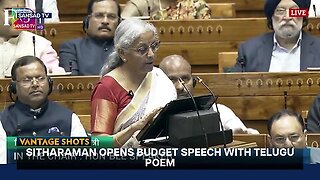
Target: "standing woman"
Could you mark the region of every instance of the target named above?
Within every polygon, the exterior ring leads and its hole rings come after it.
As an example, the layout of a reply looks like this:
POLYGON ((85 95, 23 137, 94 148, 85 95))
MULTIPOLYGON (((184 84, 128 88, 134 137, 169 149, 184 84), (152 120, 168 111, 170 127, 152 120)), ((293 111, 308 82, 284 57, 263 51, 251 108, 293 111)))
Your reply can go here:
POLYGON ((172 83, 160 69, 152 66, 155 58, 155 53, 158 49, 160 44, 158 35, 155 27, 151 24, 138 19, 128 18, 119 24, 115 32, 114 41, 115 51, 109 55, 107 62, 101 70, 103 76, 94 89, 91 100, 91 130, 93 135, 112 135, 114 140, 114 147, 122 147, 126 142, 126 147, 130 147, 137 146, 137 142, 135 136, 159 111, 163 107, 172 100, 176 99, 176 92, 172 83), (127 141, 131 138, 133 140, 127 141))

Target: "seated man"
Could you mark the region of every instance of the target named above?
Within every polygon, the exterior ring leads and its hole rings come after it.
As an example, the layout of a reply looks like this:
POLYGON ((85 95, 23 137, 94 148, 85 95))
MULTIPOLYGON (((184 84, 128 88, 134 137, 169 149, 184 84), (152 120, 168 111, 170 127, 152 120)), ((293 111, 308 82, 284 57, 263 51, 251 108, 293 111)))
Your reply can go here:
MULTIPOLYGON (((306 148, 307 144, 307 139, 306 134, 305 123, 301 115, 297 113, 290 110, 285 109, 278 112, 273 115, 268 122, 267 126, 268 130, 268 139, 271 147, 278 148, 306 148)), ((320 163, 320 148, 314 148, 310 147, 310 163, 320 163)))
MULTIPOLYGON (((195 79, 193 79, 191 72, 191 66, 182 56, 178 55, 171 55, 164 58, 161 62, 159 66, 174 84, 177 91, 178 98, 189 97, 187 92, 178 80, 180 78, 184 80, 187 87, 191 93, 195 85, 195 79)), ((217 104, 221 119, 223 125, 225 130, 232 129, 234 133, 239 133, 260 134, 257 130, 246 127, 242 122, 233 112, 233 111, 226 106, 221 104, 217 104)), ((211 108, 216 112, 216 107, 214 104, 211 108)))
MULTIPOLYGON (((0 164, 6 164, 7 162, 7 150, 6 146, 7 148, 6 134, 2 126, 1 121, 0 122, 0 164)), ((1 115, 0 113, 0 117, 1 119, 1 115)))
POLYGON ((246 72, 294 72, 305 71, 309 67, 320 67, 320 39, 316 37, 307 34, 301 29, 308 24, 307 17, 290 17, 288 12, 290 8, 309 8, 310 4, 310 0, 266 0, 264 10, 267 18, 268 26, 273 32, 266 33, 261 36, 251 39, 241 45, 238 51, 238 58, 233 70, 239 72, 243 71, 246 72))
POLYGON ((39 58, 32 56, 23 56, 14 63, 11 73, 12 81, 9 87, 9 91, 17 96, 15 103, 7 107, 3 112, 1 119, 1 121, 6 132, 7 136, 66 136, 83 137, 87 135, 77 115, 68 109, 52 101, 48 100, 48 96, 52 90, 52 81, 47 75, 47 70, 43 62, 39 58))
POLYGON ((120 13, 120 7, 117 1, 113 0, 91 0, 88 5, 88 16, 85 18, 83 26, 85 33, 86 31, 87 36, 76 39, 71 40, 66 42, 61 45, 60 54, 60 66, 64 67, 65 71, 72 71, 72 75, 98 75, 107 58, 114 48, 113 40, 114 36, 114 32, 121 20, 120 13))
POLYGON ((34 34, 27 31, 16 30, 11 26, 4 26, 4 9, 7 8, 21 7, 25 7, 24 0, 1 0, 0 3, 0 63, 0 79, 6 76, 10 76, 10 73, 12 66, 17 58, 27 55, 34 55, 40 58, 44 63, 47 67, 50 72, 56 73, 65 72, 63 68, 59 67, 59 62, 57 54, 51 45, 51 42, 40 36, 34 34), (35 41, 33 41, 33 37, 35 37, 35 41))
POLYGON ((121 15, 122 17, 143 16, 150 16, 151 19, 156 20, 169 20, 190 19, 211 19, 211 10, 204 0, 163 0, 159 1, 155 0, 152 1, 148 0, 129 0, 126 5, 121 15))

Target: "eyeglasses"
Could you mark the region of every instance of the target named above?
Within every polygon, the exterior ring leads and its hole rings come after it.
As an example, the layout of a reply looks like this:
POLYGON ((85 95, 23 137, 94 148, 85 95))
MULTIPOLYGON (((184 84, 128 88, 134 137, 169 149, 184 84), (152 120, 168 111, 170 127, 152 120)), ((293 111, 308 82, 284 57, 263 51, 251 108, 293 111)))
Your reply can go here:
POLYGON ((28 78, 30 77, 20 80, 15 80, 18 82, 22 85, 25 86, 31 86, 34 81, 39 82, 37 83, 44 84, 46 82, 47 78, 44 76, 38 76, 40 77, 36 77, 28 78))
POLYGON ((301 136, 302 135, 296 134, 293 135, 289 135, 288 137, 280 136, 274 138, 274 142, 281 145, 284 144, 285 144, 286 140, 289 139, 289 141, 293 142, 291 143, 299 141, 301 136))
POLYGON ((103 13, 99 12, 97 13, 92 13, 90 16, 94 17, 96 20, 102 20, 106 17, 108 18, 106 19, 115 20, 119 17, 115 14, 111 13, 103 13))
POLYGON ((287 9, 282 8, 279 8, 275 9, 275 10, 274 14, 278 16, 282 16, 286 14, 287 13, 287 9))
POLYGON ((151 45, 144 44, 138 48, 129 48, 127 49, 131 49, 136 51, 142 56, 146 55, 148 52, 150 48, 154 54, 159 48, 160 46, 160 41, 156 41, 150 44, 151 45))

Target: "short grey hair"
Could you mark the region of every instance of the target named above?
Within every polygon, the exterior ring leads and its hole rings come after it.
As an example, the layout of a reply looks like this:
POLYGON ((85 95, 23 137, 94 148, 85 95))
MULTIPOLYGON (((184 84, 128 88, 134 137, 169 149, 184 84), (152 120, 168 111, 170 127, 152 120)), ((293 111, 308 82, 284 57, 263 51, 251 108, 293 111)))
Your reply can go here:
POLYGON ((102 68, 100 74, 102 76, 108 73, 114 69, 122 65, 123 64, 123 60, 121 58, 118 53, 120 48, 121 49, 127 49, 131 47, 134 41, 140 37, 140 35, 146 32, 153 32, 154 36, 158 39, 158 34, 156 29, 154 25, 145 21, 135 18, 127 18, 121 22, 117 27, 114 37, 114 52, 111 53, 108 57, 106 62, 102 68))

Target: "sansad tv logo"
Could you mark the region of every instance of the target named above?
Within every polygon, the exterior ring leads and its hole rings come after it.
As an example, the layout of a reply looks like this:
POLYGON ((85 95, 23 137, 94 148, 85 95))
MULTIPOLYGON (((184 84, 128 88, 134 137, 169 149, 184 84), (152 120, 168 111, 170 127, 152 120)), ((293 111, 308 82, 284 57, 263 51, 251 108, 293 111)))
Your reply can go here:
POLYGON ((43 30, 44 28, 44 19, 48 18, 52 18, 52 13, 34 13, 31 9, 27 8, 7 8, 5 9, 4 10, 4 26, 13 26, 14 29, 27 30, 43 30))

